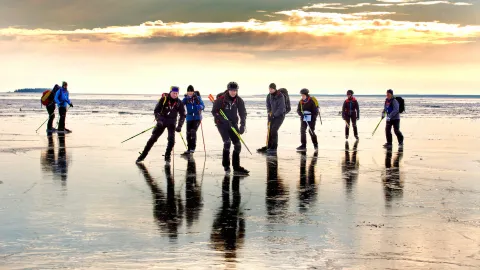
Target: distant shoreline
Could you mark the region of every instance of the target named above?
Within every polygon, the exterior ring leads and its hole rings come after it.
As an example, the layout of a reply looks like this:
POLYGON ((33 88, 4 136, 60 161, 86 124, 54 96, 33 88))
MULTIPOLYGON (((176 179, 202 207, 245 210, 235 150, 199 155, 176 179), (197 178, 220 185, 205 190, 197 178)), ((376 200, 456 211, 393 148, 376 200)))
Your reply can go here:
MULTIPOLYGON (((449 98, 480 98, 480 95, 462 95, 440 94, 405 94, 399 93, 398 96, 419 98, 424 97, 429 98, 427 97, 442 98, 442 97, 449 98)), ((74 93, 70 93, 71 96, 82 95, 95 95, 99 96, 103 95, 118 96, 150 96, 161 95, 161 93, 149 93, 151 94, 143 93, 135 94, 127 93, 129 94, 114 93, 116 94, 108 93, 74 93)), ((0 92, 2 94, 30 94, 41 93, 46 90, 50 90, 50 88, 33 88, 31 89, 18 89, 14 91, 4 92, 0 92)), ((319 97, 342 97, 346 94, 318 94, 312 93, 312 95, 319 97)), ((384 97, 384 94, 366 94, 364 95, 354 95, 357 97, 384 97)), ((265 97, 267 94, 256 94, 252 95, 241 95, 247 97, 265 97)), ((301 95, 298 94, 289 94, 289 96, 297 97, 301 95)), ((208 95, 202 94, 202 97, 208 95)))

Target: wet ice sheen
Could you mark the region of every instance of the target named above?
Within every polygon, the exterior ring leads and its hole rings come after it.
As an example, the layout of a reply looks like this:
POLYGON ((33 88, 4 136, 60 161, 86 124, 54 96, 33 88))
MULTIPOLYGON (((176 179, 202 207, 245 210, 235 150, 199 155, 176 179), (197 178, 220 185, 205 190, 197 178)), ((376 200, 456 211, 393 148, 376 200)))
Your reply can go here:
MULTIPOLYGON (((480 138, 478 119, 451 114, 467 106, 479 108, 479 98, 465 100, 441 98, 430 101, 419 98, 413 100, 413 107, 402 120, 402 130, 406 138, 406 150, 387 152, 381 148, 384 140, 381 128, 372 139, 371 132, 378 122, 377 105, 382 103, 382 98, 364 98, 365 114, 359 122, 360 142, 344 142, 343 123, 336 114, 339 97, 318 98, 325 104, 322 125, 316 125, 321 150, 315 156, 311 142, 307 154, 293 152, 299 144, 299 123, 292 112, 280 130, 280 149, 277 158, 242 151, 242 164, 251 171, 251 176, 244 178, 225 176, 220 165, 221 145, 209 114, 203 124, 207 151, 206 159, 201 140, 193 159, 180 158, 185 148, 177 136, 174 162, 169 169, 162 161, 167 138, 161 138, 142 166, 133 163, 149 136, 145 134, 124 144, 119 142, 152 125, 151 110, 156 102, 152 97, 121 96, 122 101, 75 101, 76 107, 69 112, 66 125, 75 132, 64 137, 56 135, 49 138, 42 131, 35 135, 35 130, 46 117, 46 113, 19 111, 18 107, 38 106, 38 99, 10 99, 15 106, 1 109, 0 113, 3 123, 0 128, 0 269, 50 269, 59 268, 94 269, 340 269, 477 269, 480 264, 480 218, 479 149, 471 145, 480 138), (130 112, 139 99, 143 104, 138 114, 117 114, 118 110, 130 112), (424 103, 440 106, 433 116, 422 108, 424 103), (100 104, 113 110, 101 109, 92 114, 88 110, 100 104)), ((264 146, 266 126, 262 98, 251 98, 247 105, 250 112, 244 138, 251 150, 264 146)))

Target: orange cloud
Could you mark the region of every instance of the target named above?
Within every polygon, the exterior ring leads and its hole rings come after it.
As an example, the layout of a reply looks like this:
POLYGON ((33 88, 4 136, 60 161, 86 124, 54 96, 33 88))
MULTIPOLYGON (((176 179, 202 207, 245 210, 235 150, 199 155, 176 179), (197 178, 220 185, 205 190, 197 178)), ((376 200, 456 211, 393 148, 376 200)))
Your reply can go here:
MULTIPOLYGON (((435 22, 418 22, 390 20, 382 17, 396 13, 383 11, 350 13, 322 12, 311 12, 303 10, 286 10, 272 13, 282 18, 275 20, 265 21, 253 19, 247 21, 214 23, 149 21, 135 26, 112 26, 103 28, 81 29, 70 31, 63 30, 10 28, 0 29, 0 41, 9 42, 9 40, 71 42, 89 41, 94 42, 106 42, 122 44, 163 44, 182 43, 206 45, 213 49, 237 51, 263 52, 274 51, 305 51, 312 53, 328 54, 332 53, 339 54, 347 52, 353 55, 381 55, 401 46, 417 46, 421 48, 425 46, 437 46, 451 44, 474 43, 480 36, 480 25, 464 25, 435 22)), ((406 2, 398 0, 387 0, 393 3, 406 2)), ((340 6, 336 4, 316 4, 321 5, 340 6)))

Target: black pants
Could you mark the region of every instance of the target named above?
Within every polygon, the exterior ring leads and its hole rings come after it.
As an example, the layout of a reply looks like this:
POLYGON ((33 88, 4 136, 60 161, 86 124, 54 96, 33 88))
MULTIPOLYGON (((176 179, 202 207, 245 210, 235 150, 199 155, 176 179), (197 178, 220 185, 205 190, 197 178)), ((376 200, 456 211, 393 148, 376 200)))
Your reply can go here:
POLYGON ((172 149, 173 149, 175 142, 175 123, 166 123, 162 124, 157 124, 157 126, 153 129, 152 134, 145 147, 141 155, 144 159, 146 157, 153 146, 166 129, 168 130, 168 142, 165 154, 165 158, 170 157, 172 149))
POLYGON ((387 142, 388 144, 392 144, 393 138, 392 140, 392 136, 391 129, 393 125, 394 132, 397 138, 399 144, 402 144, 404 140, 403 134, 401 133, 400 128, 400 119, 398 119, 394 120, 386 121, 386 136, 387 142))
POLYGON ((59 110, 60 118, 58 126, 58 130, 61 131, 65 130, 65 121, 66 117, 67 109, 66 107, 59 107, 59 110))
POLYGON ((240 160, 241 144, 239 139, 235 133, 232 130, 229 125, 221 124, 217 126, 217 127, 220 134, 222 138, 224 146, 223 151, 222 163, 223 167, 230 167, 230 152, 231 144, 234 143, 234 148, 232 156, 232 165, 234 169, 240 167, 240 160))
POLYGON ((49 119, 47 125, 47 130, 49 130, 53 129, 53 123, 55 116, 54 112, 56 107, 54 102, 50 105, 46 106, 47 111, 49 115, 49 119))
MULTIPOLYGON (((309 133, 310 133, 311 138, 312 142, 315 147, 319 145, 318 144, 317 136, 315 133, 315 127, 316 121, 314 120, 310 122, 308 122, 308 124, 310 127, 309 133)), ((302 120, 301 121, 301 142, 302 146, 306 146, 306 131, 308 127, 306 122, 302 120)))
POLYGON ((200 120, 194 120, 190 121, 187 121, 186 127, 187 125, 187 131, 186 135, 187 138, 188 150, 192 150, 195 151, 196 147, 197 136, 196 134, 201 122, 200 120))
POLYGON ((351 116, 346 116, 345 122, 346 121, 349 125, 348 127, 346 124, 345 131, 345 135, 348 136, 349 136, 349 126, 351 125, 353 128, 355 138, 356 137, 358 136, 358 132, 356 122, 357 120, 355 115, 349 115, 351 116))
POLYGON ((285 118, 283 115, 282 117, 276 118, 275 118, 270 122, 269 135, 267 148, 276 150, 278 146, 278 131, 281 126, 282 125, 285 118))

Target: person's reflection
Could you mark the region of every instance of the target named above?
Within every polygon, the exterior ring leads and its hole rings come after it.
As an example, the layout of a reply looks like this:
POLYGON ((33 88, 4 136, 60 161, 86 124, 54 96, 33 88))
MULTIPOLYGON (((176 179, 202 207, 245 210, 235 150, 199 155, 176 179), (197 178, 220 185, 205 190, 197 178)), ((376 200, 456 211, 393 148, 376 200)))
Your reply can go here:
POLYGON ((315 178, 315 168, 317 163, 318 157, 318 152, 315 152, 309 165, 308 172, 306 167, 307 159, 306 153, 302 151, 300 161, 300 171, 299 194, 298 192, 299 200, 299 206, 300 212, 305 212, 309 209, 310 205, 316 201, 317 190, 315 178))
POLYGON ((358 178, 358 170, 359 166, 357 158, 357 154, 358 140, 354 143, 352 156, 350 156, 350 150, 348 140, 345 144, 345 156, 344 160, 342 164, 342 175, 345 182, 345 186, 348 198, 350 198, 354 187, 357 182, 358 178))
POLYGON ((65 185, 68 177, 68 167, 69 159, 67 156, 67 151, 64 134, 58 134, 58 154, 55 158, 55 147, 54 140, 52 136, 47 136, 48 142, 48 146, 46 151, 42 152, 40 162, 41 160, 42 169, 44 172, 53 174, 54 178, 60 178, 63 186, 65 185))
POLYGON ((169 165, 165 165, 165 172, 167 183, 167 193, 166 197, 160 186, 156 182, 147 169, 144 164, 139 163, 137 165, 142 172, 147 184, 151 189, 153 205, 154 205, 153 214, 156 220, 156 222, 161 232, 167 233, 171 241, 178 239, 178 228, 181 226, 183 213, 183 207, 180 198, 176 199, 174 188, 174 181, 171 174, 171 168, 169 165))
POLYGON ((226 262, 236 262, 237 250, 243 247, 245 235, 245 223, 243 211, 240 207, 241 197, 239 186, 240 179, 244 177, 238 176, 233 176, 232 185, 232 190, 233 194, 232 199, 232 203, 230 203, 230 176, 225 174, 222 185, 222 205, 218 211, 214 219, 210 238, 213 249, 223 252, 226 262))
POLYGON ((272 221, 276 220, 287 212, 288 208, 288 191, 283 184, 283 180, 279 177, 278 170, 278 156, 270 156, 266 158, 267 170, 266 197, 266 204, 268 219, 272 221))
POLYGON ((66 151, 65 138, 65 134, 58 134, 59 146, 58 156, 57 163, 57 172, 60 176, 62 181, 66 181, 67 180, 68 172, 68 165, 66 151))
POLYGON ((187 227, 190 228, 194 223, 198 221, 202 207, 203 207, 202 198, 201 186, 197 182, 196 164, 193 155, 187 158, 186 184, 185 195, 185 201, 186 199, 185 208, 185 212, 187 227))
POLYGON ((55 164, 55 151, 54 146, 55 148, 53 137, 51 136, 47 136, 48 142, 48 146, 46 151, 42 151, 41 159, 42 170, 45 172, 49 172, 53 173, 54 172, 55 164))
POLYGON ((399 169, 400 162, 403 156, 403 149, 399 149, 393 161, 393 167, 392 164, 392 151, 388 149, 386 153, 385 164, 385 176, 383 177, 384 191, 386 206, 391 207, 392 202, 396 199, 401 199, 403 196, 403 181, 401 178, 400 167, 399 169))

